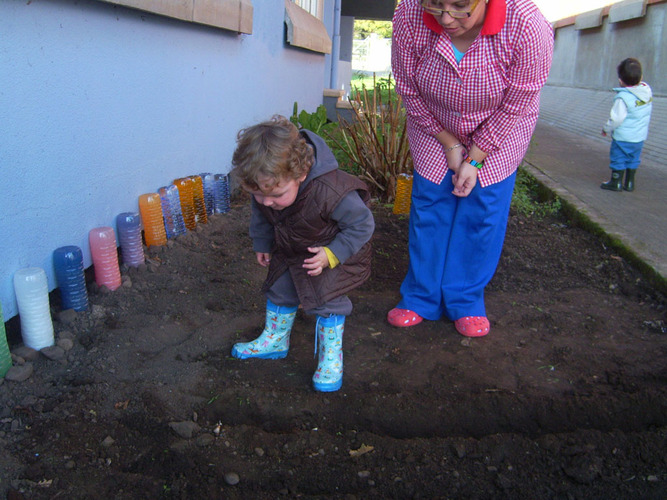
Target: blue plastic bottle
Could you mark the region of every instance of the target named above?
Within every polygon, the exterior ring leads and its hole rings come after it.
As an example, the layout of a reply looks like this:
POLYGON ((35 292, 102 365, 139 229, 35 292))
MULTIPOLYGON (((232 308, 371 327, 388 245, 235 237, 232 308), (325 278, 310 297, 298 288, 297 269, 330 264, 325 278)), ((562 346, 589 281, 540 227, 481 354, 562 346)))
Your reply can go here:
POLYGON ((57 282, 60 292, 63 310, 73 309, 77 311, 84 311, 88 309, 88 298, 84 271, 82 251, 78 246, 65 246, 56 249, 53 253, 53 260, 57 282))
POLYGON ((213 174, 209 173, 203 173, 199 175, 201 176, 203 182, 204 196, 204 200, 207 214, 211 215, 215 213, 215 178, 213 174))
POLYGON ((230 201, 229 174, 215 174, 214 178, 215 180, 214 186, 215 212, 218 213, 225 213, 229 211, 231 207, 230 201))
POLYGON ((186 229, 182 213, 180 199, 178 189, 176 185, 173 184, 159 188, 158 192, 160 196, 167 238, 170 239, 186 233, 186 229))

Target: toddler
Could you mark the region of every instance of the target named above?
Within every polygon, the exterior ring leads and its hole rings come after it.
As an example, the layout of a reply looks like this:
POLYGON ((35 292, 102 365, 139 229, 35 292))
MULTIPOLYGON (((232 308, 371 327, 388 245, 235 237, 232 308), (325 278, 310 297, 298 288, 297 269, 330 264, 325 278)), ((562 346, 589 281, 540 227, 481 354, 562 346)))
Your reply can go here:
POLYGON ((374 229, 374 220, 369 206, 370 196, 366 185, 356 177, 341 171, 333 154, 321 137, 308 130, 299 131, 286 117, 275 116, 271 119, 240 131, 232 161, 233 173, 244 190, 252 195, 252 209, 250 233, 258 263, 269 269, 263 288, 267 298, 265 327, 260 336, 253 341, 234 344, 231 355, 237 358, 279 359, 287 356, 291 330, 299 303, 307 314, 316 315, 315 351, 318 355, 318 366, 312 378, 314 389, 321 392, 337 391, 342 386, 343 368, 342 341, 345 319, 352 311, 352 303, 346 294, 366 281, 370 274, 371 252, 370 240, 374 229))
POLYGON ((652 108, 652 91, 648 84, 642 81, 642 68, 640 62, 633 58, 627 58, 620 63, 617 68, 618 76, 621 87, 612 89, 616 92, 610 117, 604 126, 602 132, 603 137, 611 133, 612 141, 610 149, 610 159, 611 177, 610 181, 600 184, 602 189, 617 191, 633 191, 635 186, 635 174, 640 162, 640 155, 647 136, 652 108), (622 182, 624 173, 626 182, 622 182))

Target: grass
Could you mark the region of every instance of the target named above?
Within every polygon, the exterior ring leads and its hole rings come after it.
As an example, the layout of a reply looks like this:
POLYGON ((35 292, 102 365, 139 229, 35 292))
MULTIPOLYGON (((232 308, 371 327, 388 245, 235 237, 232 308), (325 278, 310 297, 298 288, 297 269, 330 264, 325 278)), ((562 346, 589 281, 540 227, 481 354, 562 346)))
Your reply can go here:
POLYGON ((391 76, 385 77, 379 77, 375 75, 370 76, 357 73, 351 78, 351 85, 350 100, 361 99, 366 99, 365 92, 368 98, 380 100, 385 103, 392 101, 396 101, 397 95, 394 89, 395 83, 391 76), (376 92, 379 95, 375 96, 376 92))
POLYGON ((561 201, 558 197, 543 189, 540 183, 523 168, 519 167, 516 180, 515 187, 511 204, 512 209, 518 213, 525 216, 532 216, 541 219, 550 216, 556 216, 561 210, 562 206, 561 201))

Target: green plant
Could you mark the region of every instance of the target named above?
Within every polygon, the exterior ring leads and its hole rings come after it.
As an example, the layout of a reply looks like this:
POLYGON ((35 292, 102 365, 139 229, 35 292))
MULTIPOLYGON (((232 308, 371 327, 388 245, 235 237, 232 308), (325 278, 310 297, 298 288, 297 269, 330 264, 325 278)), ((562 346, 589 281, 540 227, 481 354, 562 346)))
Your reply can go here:
POLYGON ((391 99, 396 100, 398 97, 394 89, 394 82, 390 75, 386 77, 377 77, 374 72, 370 77, 359 73, 355 73, 351 80, 351 84, 350 99, 354 100, 358 97, 361 99, 373 99, 376 92, 381 95, 377 99, 382 99, 383 102, 387 102, 391 99), (367 97, 364 97, 364 87, 366 92, 367 97))
POLYGON ((352 167, 352 171, 368 182, 375 195, 383 202, 390 202, 395 198, 396 178, 403 173, 412 174, 413 166, 407 139, 405 111, 401 104, 401 98, 395 91, 391 78, 374 80, 373 92, 369 92, 365 86, 355 93, 351 103, 356 118, 349 121, 341 119, 337 132, 327 134, 330 141, 346 156, 352 167))
POLYGON ((524 169, 520 167, 517 172, 515 187, 511 203, 511 208, 519 214, 526 216, 534 216, 538 218, 542 218, 555 215, 561 210, 561 203, 559 198, 541 201, 540 198, 540 187, 537 181, 524 169))
POLYGON ((326 109, 324 105, 319 105, 315 112, 309 113, 304 110, 298 111, 298 106, 297 102, 294 102, 292 116, 290 117, 290 121, 299 128, 307 129, 319 135, 328 130, 331 130, 336 127, 336 124, 328 121, 326 109))

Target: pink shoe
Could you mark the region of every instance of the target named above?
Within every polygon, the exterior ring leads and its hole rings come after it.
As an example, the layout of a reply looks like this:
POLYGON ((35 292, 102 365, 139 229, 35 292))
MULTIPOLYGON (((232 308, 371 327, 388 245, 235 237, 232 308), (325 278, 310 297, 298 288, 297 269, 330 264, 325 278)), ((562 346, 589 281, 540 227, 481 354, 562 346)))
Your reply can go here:
POLYGON ((479 337, 487 335, 490 330, 490 324, 487 317, 479 316, 466 316, 455 321, 455 329, 462 335, 468 337, 479 337))
POLYGON ((392 325, 398 327, 407 327, 415 325, 421 323, 424 319, 419 315, 411 310, 405 309, 395 308, 388 312, 387 318, 388 322, 392 325))

